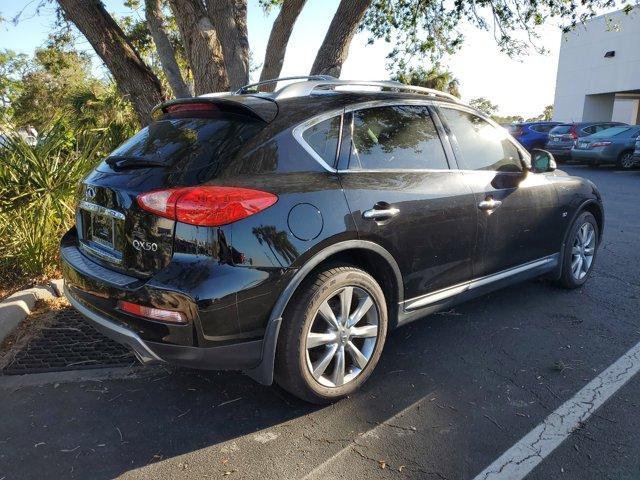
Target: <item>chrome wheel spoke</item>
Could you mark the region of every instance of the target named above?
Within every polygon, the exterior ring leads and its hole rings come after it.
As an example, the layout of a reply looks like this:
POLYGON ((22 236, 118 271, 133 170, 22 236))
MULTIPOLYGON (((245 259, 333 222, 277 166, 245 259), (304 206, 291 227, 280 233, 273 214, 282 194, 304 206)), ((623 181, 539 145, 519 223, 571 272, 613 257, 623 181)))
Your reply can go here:
POLYGON ((353 342, 349 341, 346 346, 347 350, 353 359, 355 363, 360 369, 364 369, 369 360, 365 357, 363 353, 357 348, 353 342))
POLYGON ((340 322, 344 325, 346 325, 349 315, 351 309, 351 305, 353 296, 353 287, 346 287, 339 293, 340 301, 340 322))
POLYGON ((365 298, 360 301, 356 309, 353 313, 349 318, 347 323, 347 327, 352 327, 359 323, 373 305, 373 300, 368 294, 365 298))
POLYGON ((338 338, 334 332, 324 333, 320 333, 310 332, 307 338, 307 343, 306 348, 308 349, 337 342, 338 338))
POLYGON ((339 346, 335 355, 335 365, 333 373, 331 379, 332 383, 336 386, 340 386, 344 384, 345 370, 345 350, 344 346, 339 346))
POLYGON ((585 248, 584 253, 587 256, 593 256, 595 252, 595 248, 593 247, 587 247, 589 248, 585 248))
POLYGON ((334 344, 329 347, 324 355, 317 362, 313 364, 313 369, 312 373, 314 378, 319 379, 323 375, 338 349, 338 345, 334 344))
POLYGON ((572 249, 572 254, 573 256, 578 255, 580 255, 581 251, 581 247, 579 246, 574 246, 572 249))
POLYGON ((360 327, 355 327, 351 329, 351 338, 366 338, 377 337, 378 331, 378 325, 367 325, 360 327))
POLYGON ((329 304, 327 298, 320 306, 318 312, 320 315, 332 328, 337 329, 339 328, 339 323, 334 313, 329 304))
POLYGON ((357 378, 368 365, 377 345, 379 330, 379 308, 371 294, 362 287, 354 286, 347 286, 335 290, 323 300, 306 332, 305 345, 306 364, 309 372, 320 385, 331 388, 339 387, 357 378))
POLYGON ((583 257, 579 256, 574 261, 572 264, 572 272, 575 277, 575 278, 579 278, 580 273, 582 266, 582 258, 583 257))
POLYGON ((590 246, 594 238, 594 231, 592 228, 588 228, 588 232, 586 235, 586 239, 584 245, 585 247, 590 246))

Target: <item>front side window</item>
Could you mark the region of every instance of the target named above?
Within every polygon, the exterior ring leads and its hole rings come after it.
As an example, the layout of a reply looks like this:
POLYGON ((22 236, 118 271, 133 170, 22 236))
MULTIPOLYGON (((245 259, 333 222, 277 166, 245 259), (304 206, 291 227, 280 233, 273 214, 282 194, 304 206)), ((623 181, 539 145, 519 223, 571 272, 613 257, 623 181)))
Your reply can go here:
POLYGON ((363 109, 353 112, 352 146, 349 169, 448 169, 448 165, 443 147, 427 106, 396 105, 363 109))
POLYGON ((302 135, 304 140, 324 161, 328 165, 334 167, 339 140, 341 124, 341 115, 322 121, 306 129, 302 135))
POLYGON ((522 165, 520 153, 516 146, 511 142, 503 129, 495 127, 485 120, 475 114, 451 108, 442 108, 442 112, 450 129, 457 141, 462 169, 473 170, 484 170, 508 172, 522 172, 522 165))

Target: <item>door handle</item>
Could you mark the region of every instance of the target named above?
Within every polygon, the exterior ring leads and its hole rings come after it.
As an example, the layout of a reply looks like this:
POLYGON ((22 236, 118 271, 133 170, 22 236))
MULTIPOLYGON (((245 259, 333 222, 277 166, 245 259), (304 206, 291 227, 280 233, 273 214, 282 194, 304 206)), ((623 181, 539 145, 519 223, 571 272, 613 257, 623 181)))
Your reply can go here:
POLYGON ((391 207, 392 208, 378 209, 375 208, 364 211, 362 215, 364 219, 371 219, 380 220, 387 219, 396 215, 400 212, 399 209, 391 207))
POLYGON ((479 209, 487 211, 493 210, 501 206, 502 202, 503 201, 492 199, 494 198, 487 198, 479 203, 478 206, 479 209))

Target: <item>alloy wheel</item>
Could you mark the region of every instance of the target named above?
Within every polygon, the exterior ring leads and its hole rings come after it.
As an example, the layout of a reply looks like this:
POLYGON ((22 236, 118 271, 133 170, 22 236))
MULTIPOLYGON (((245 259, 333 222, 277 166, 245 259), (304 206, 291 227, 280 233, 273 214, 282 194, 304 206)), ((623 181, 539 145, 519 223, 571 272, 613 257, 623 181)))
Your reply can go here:
POLYGON ((572 248, 571 267, 572 276, 577 280, 582 280, 588 273, 592 265, 595 252, 596 240, 596 236, 594 226, 589 222, 584 222, 577 231, 574 240, 572 248))
POLYGON ((621 156, 620 163, 623 169, 629 169, 633 167, 634 163, 633 154, 629 152, 628 152, 621 156))
POLYGON ((379 334, 379 320, 378 309, 371 295, 361 287, 347 286, 334 292, 322 302, 315 315, 307 332, 305 342, 307 368, 316 381, 326 387, 339 387, 357 378, 368 364, 373 354, 379 334))

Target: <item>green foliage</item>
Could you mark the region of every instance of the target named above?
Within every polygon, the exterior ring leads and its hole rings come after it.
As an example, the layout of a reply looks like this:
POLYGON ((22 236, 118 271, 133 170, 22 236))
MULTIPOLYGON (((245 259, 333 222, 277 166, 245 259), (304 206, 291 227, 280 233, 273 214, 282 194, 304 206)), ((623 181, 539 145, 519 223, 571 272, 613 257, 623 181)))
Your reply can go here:
POLYGON ((512 56, 526 54, 532 46, 536 51, 544 51, 536 45, 539 38, 538 28, 552 19, 559 19, 563 31, 567 32, 580 23, 595 15, 602 8, 611 8, 618 4, 629 7, 632 2, 627 0, 539 0, 533 1, 511 0, 476 0, 472 1, 458 0, 453 1, 433 0, 376 0, 368 10, 361 25, 361 29, 370 32, 370 43, 380 38, 395 46, 389 55, 390 66, 404 69, 411 58, 420 61, 426 58, 435 61, 446 54, 455 52, 465 41, 461 26, 469 25, 492 33, 500 50, 512 56))
POLYGON ((0 128, 0 283, 51 274, 56 269, 59 238, 73 223, 75 194, 78 183, 98 161, 137 130, 138 124, 130 103, 124 100, 113 82, 101 80, 92 75, 89 57, 73 49, 71 40, 64 32, 51 38, 46 46, 37 50, 32 59, 9 51, 0 52, 0 93, 5 101, 3 110, 4 116, 0 128), (25 141, 22 129, 30 123, 41 133, 37 145, 30 145, 25 141))
POLYGON ((421 86, 421 87, 430 88, 450 93, 455 96, 460 97, 459 82, 449 70, 436 63, 428 69, 421 67, 398 72, 392 79, 408 85, 421 86))
POLYGON ((11 50, 2 50, 0 53, 0 117, 7 118, 13 115, 13 110, 12 105, 22 92, 22 85, 21 78, 26 72, 28 68, 28 56, 24 54, 19 54, 11 50))
POLYGON ((70 131, 63 122, 58 122, 41 137, 41 141, 33 146, 29 145, 17 131, 6 130, 0 149, 0 236, 3 246, 0 256, 0 273, 3 277, 9 272, 30 276, 47 275, 55 269, 59 238, 73 222, 74 212, 74 198, 78 183, 96 163, 100 158, 98 153, 103 149, 103 138, 78 131, 70 131))
POLYGON ((499 107, 488 99, 484 97, 479 97, 470 100, 469 105, 481 111, 489 116, 493 116, 498 111, 499 107))

